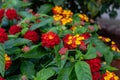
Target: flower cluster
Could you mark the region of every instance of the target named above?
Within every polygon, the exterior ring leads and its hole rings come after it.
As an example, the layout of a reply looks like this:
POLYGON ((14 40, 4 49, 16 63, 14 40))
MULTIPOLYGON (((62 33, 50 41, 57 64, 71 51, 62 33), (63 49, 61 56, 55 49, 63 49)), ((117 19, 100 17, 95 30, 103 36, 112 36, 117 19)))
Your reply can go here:
POLYGON ((21 32, 22 28, 21 27, 16 25, 12 25, 9 30, 9 33, 13 35, 19 32, 21 32))
POLYGON ((1 21, 4 16, 4 9, 0 9, 0 23, 1 21))
POLYGON ((103 79, 101 80, 119 80, 119 77, 115 75, 115 73, 107 71, 106 72, 103 76, 103 79))
POLYGON ((93 58, 95 59, 91 59, 86 61, 89 65, 91 70, 93 80, 99 80, 100 78, 100 72, 99 71, 101 67, 101 62, 100 58, 93 58))
POLYGON ((88 22, 89 20, 89 19, 86 14, 80 14, 78 15, 82 21, 84 21, 88 22))
POLYGON ((7 70, 10 66, 12 63, 11 59, 10 58, 6 53, 5 55, 5 70, 7 70))
POLYGON ((5 33, 5 29, 1 28, 0 29, 0 43, 3 43, 8 40, 8 36, 6 32, 5 33))
POLYGON ((70 34, 65 35, 64 39, 63 37, 64 46, 67 48, 72 49, 77 48, 77 46, 82 45, 80 46, 84 45, 85 45, 85 44, 84 40, 88 39, 90 36, 90 34, 89 33, 85 33, 81 35, 79 34, 77 34, 74 36, 70 34))
POLYGON ((63 25, 67 25, 65 24, 72 22, 72 18, 71 18, 73 14, 70 10, 63 10, 62 7, 58 6, 56 6, 52 9, 53 15, 54 13, 53 17, 56 22, 59 21, 61 21, 59 22, 63 25))
POLYGON ((6 16, 8 20, 13 20, 18 18, 18 15, 15 9, 11 8, 7 9, 6 10, 4 9, 0 9, 0 22, 4 16, 5 15, 6 16))
POLYGON ((107 43, 110 43, 111 48, 113 51, 120 52, 120 50, 114 41, 113 42, 110 38, 106 37, 100 36, 98 38, 107 43))
POLYGON ((15 10, 11 8, 12 9, 7 9, 6 14, 7 19, 10 20, 17 19, 17 15, 18 17, 16 10, 15 10))
POLYGON ((31 40, 33 43, 37 43, 39 39, 39 36, 37 32, 35 31, 28 30, 24 35, 24 38, 31 40))
POLYGON ((60 39, 58 35, 56 33, 52 32, 48 32, 43 34, 42 34, 41 38, 42 42, 42 46, 50 48, 52 48, 56 45, 60 43, 60 39))
POLYGON ((0 80, 6 80, 2 77, 0 77, 0 80))

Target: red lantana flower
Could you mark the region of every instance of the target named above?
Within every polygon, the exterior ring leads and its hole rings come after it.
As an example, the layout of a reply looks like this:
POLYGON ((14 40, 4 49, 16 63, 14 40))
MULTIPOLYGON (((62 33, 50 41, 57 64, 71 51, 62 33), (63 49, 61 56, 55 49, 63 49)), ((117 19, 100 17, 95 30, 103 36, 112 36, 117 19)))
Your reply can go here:
POLYGON ((0 80, 6 80, 4 78, 0 76, 0 80))
POLYGON ((60 43, 60 39, 58 35, 56 33, 52 32, 48 32, 44 34, 43 33, 41 38, 42 40, 42 46, 45 47, 52 48, 56 45, 60 43))
POLYGON ((63 38, 64 46, 65 48, 68 48, 68 49, 74 49, 77 46, 75 44, 72 44, 72 38, 74 37, 70 34, 66 34, 65 37, 63 38), (72 45, 71 44, 72 44, 72 45))
POLYGON ((2 28, 0 28, 0 43, 3 43, 8 40, 8 35, 6 34, 4 29, 2 28))
POLYGON ((24 38, 31 40, 33 43, 37 43, 37 42, 39 39, 38 33, 34 31, 29 31, 31 30, 27 31, 24 35, 24 38))
POLYGON ((6 14, 7 19, 10 20, 16 19, 18 15, 17 14, 16 10, 12 9, 7 9, 6 14))
POLYGON ((1 21, 4 15, 4 9, 0 9, 0 21, 1 21))
POLYGON ((14 25, 10 27, 9 32, 9 33, 13 35, 21 31, 22 29, 20 26, 14 25))
POLYGON ((6 53, 5 56, 5 70, 6 70, 11 66, 12 62, 10 58, 6 53))
POLYGON ((1 28, 0 29, 0 33, 5 33, 5 29, 1 28))
POLYGON ((90 33, 84 33, 81 35, 85 38, 83 39, 87 39, 91 37, 90 33))
POLYGON ((100 58, 93 58, 95 59, 91 59, 86 61, 89 65, 91 70, 91 72, 98 72, 99 71, 101 66, 101 62, 100 58))
POLYGON ((100 80, 101 77, 100 72, 96 72, 92 73, 92 80, 100 80))

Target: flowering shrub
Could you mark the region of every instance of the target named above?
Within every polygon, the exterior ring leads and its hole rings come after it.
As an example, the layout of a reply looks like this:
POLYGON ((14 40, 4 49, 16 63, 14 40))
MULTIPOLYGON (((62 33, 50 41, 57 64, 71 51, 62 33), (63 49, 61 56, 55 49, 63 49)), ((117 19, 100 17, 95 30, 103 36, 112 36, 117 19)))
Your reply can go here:
MULTIPOLYGON (((4 14, 5 15, 0 15, 1 24, 0 33, 0 60, 1 58, 0 67, 0 73, 1 75, 0 80, 55 80, 119 80, 119 77, 112 72, 117 69, 111 66, 110 65, 113 59, 116 59, 120 57, 119 54, 119 50, 115 43, 116 42, 111 41, 111 39, 100 36, 97 33, 99 26, 95 23, 91 23, 89 18, 84 14, 74 14, 69 10, 65 10, 61 7, 60 6, 56 6, 51 9, 51 11, 54 14, 49 16, 49 15, 41 13, 38 13, 31 10, 25 10, 19 9, 22 11, 17 11, 17 9, 10 6, 4 6, 3 5, 4 9, 0 9, 0 14, 4 14), (8 26, 5 26, 5 22, 9 22, 6 25, 8 26), (111 42, 111 45, 106 44, 111 42)), ((22 2, 27 5, 28 3, 22 2)))

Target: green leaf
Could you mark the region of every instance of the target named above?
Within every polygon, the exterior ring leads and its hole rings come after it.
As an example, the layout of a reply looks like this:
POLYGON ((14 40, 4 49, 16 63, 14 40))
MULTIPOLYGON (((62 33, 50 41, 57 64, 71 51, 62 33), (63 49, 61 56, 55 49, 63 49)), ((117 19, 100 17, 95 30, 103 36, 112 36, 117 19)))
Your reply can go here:
POLYGON ((29 61, 26 61, 22 63, 20 69, 22 73, 22 74, 27 76, 27 78, 32 79, 35 74, 34 64, 33 63, 29 61))
POLYGON ((22 36, 23 35, 30 29, 27 27, 25 28, 23 28, 21 32, 22 36))
POLYGON ((57 78, 57 80, 69 80, 69 77, 72 71, 73 67, 69 67, 65 68, 62 68, 57 78))
POLYGON ((4 71, 5 67, 5 62, 4 55, 5 51, 3 46, 4 45, 0 44, 0 73, 3 77, 4 75, 5 69, 4 71))
POLYGON ((14 54, 19 54, 21 51, 21 49, 17 47, 13 47, 11 48, 5 49, 6 53, 11 55, 14 54))
POLYGON ((95 45, 96 50, 103 54, 105 54, 109 53, 109 48, 103 43, 104 42, 100 40, 96 37, 93 37, 88 40, 91 40, 91 43, 95 45))
POLYGON ((92 17, 96 16, 98 13, 100 9, 99 8, 97 5, 98 4, 94 1, 89 1, 87 6, 89 11, 91 12, 92 17))
POLYGON ((68 57, 68 51, 64 54, 66 55, 61 55, 58 53, 60 49, 63 45, 62 40, 61 43, 58 45, 54 47, 55 55, 55 59, 54 59, 57 65, 61 70, 64 66, 68 57), (63 61, 62 59, 61 61, 61 57, 64 57, 63 61))
POLYGON ((117 70, 118 70, 118 69, 109 65, 105 65, 107 64, 103 65, 102 64, 101 70, 107 71, 106 70, 112 71, 117 70))
POLYGON ((36 46, 33 47, 33 45, 30 49, 30 51, 25 53, 20 56, 20 57, 29 58, 40 58, 46 55, 47 53, 45 49, 44 51, 44 49, 39 47, 39 46, 36 45, 36 46))
POLYGON ((19 14, 20 15, 23 17, 30 19, 30 18, 35 17, 33 15, 28 12, 24 11, 20 11, 19 14))
POLYGON ((21 75, 16 75, 8 77, 7 78, 6 80, 21 80, 21 75))
POLYGON ((55 71, 51 68, 46 68, 48 69, 43 69, 38 72, 37 75, 34 80, 47 80, 55 74, 55 71))
POLYGON ((4 45, 5 49, 10 48, 17 46, 18 46, 24 45, 30 43, 30 40, 21 38, 16 38, 18 39, 12 39, 5 42, 4 45))
MULTIPOLYGON (((17 8, 26 7, 31 5, 31 3, 29 2, 18 1, 16 6, 17 8)), ((14 1, 13 0, 13 2, 14 2, 14 1)))
POLYGON ((110 65, 113 59, 113 53, 109 51, 108 53, 104 54, 104 57, 107 64, 110 65))
POLYGON ((96 50, 91 44, 89 45, 88 46, 87 50, 88 50, 86 54, 84 56, 85 59, 91 59, 96 58, 96 50))
POLYGON ((46 4, 42 5, 38 11, 38 13, 42 13, 46 14, 46 13, 50 12, 53 7, 51 4, 46 4))
POLYGON ((75 65, 75 69, 76 75, 78 80, 92 80, 92 78, 91 71, 89 66, 86 62, 82 61, 78 61, 75 65))
POLYGON ((29 29, 34 30, 41 27, 47 25, 45 24, 52 23, 53 22, 53 18, 51 17, 49 18, 48 18, 44 20, 37 24, 35 24, 29 29))
POLYGON ((76 50, 76 53, 75 58, 77 59, 81 59, 79 60, 83 59, 83 55, 81 51, 80 50, 76 50))
POLYGON ((87 28, 80 26, 81 27, 77 27, 74 32, 74 34, 81 34, 87 32, 87 28))
POLYGON ((53 0, 53 3, 56 5, 63 5, 65 0, 53 0))
POLYGON ((120 52, 113 52, 114 58, 115 59, 119 59, 120 57, 120 52))

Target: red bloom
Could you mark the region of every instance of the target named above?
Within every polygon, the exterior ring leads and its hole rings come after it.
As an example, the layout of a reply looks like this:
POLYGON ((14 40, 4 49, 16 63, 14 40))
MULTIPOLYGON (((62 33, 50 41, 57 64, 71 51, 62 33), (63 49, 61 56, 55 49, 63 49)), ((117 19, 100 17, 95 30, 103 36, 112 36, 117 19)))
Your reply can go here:
POLYGON ((95 59, 91 59, 86 61, 89 65, 91 70, 91 72, 95 72, 99 71, 101 66, 101 62, 100 58, 93 58, 95 59))
POLYGON ((48 32, 44 34, 43 33, 41 38, 42 40, 42 46, 50 48, 52 48, 56 45, 60 43, 60 39, 58 35, 56 33, 52 32, 48 32))
POLYGON ((8 35, 6 34, 4 29, 2 28, 0 28, 0 43, 3 43, 8 40, 8 35))
POLYGON ((6 16, 8 20, 12 20, 17 18, 17 14, 16 10, 12 9, 7 9, 6 14, 6 16))
POLYGON ((4 78, 0 76, 0 80, 6 80, 4 78))
POLYGON ((11 34, 15 34, 21 31, 22 29, 22 28, 16 25, 14 25, 10 27, 9 32, 11 34))
POLYGON ((100 80, 101 77, 100 72, 96 72, 92 73, 92 80, 100 80))
POLYGON ((74 37, 70 34, 66 34, 64 38, 63 37, 64 47, 69 49, 73 49, 77 46, 74 44, 73 43, 73 38, 71 37, 74 37))
POLYGON ((85 42, 82 41, 80 47, 81 50, 85 51, 87 48, 87 44, 86 46, 85 42))
POLYGON ((91 37, 90 33, 85 33, 81 35, 85 38, 83 39, 86 39, 90 38, 90 35, 91 37))
POLYGON ((0 9, 0 21, 1 21, 4 15, 4 9, 0 9))
POLYGON ((5 70, 6 70, 11 66, 12 62, 10 58, 6 53, 5 56, 5 70))
POLYGON ((10 66, 12 63, 11 61, 7 61, 5 64, 5 70, 7 70, 10 66))
POLYGON ((37 43, 37 42, 39 39, 38 33, 34 31, 29 31, 31 30, 27 31, 24 35, 24 38, 31 40, 33 43, 37 43))
POLYGON ((68 48, 63 47, 59 50, 59 54, 62 55, 63 55, 67 52, 68 48))
POLYGON ((1 28, 0 29, 0 33, 5 33, 5 29, 1 28))

